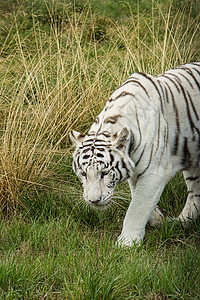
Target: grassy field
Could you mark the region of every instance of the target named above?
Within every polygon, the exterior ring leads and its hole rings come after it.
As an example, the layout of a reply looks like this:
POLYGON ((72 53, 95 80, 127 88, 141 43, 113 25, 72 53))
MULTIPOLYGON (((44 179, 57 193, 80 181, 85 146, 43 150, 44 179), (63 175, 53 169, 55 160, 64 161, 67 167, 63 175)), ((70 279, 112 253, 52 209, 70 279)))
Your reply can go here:
MULTIPOLYGON (((109 96, 123 80, 135 71, 143 71, 155 75, 181 63, 200 60, 199 38, 200 34, 200 13, 198 2, 177 0, 139 1, 124 0, 120 1, 75 1, 25 0, 21 1, 1 0, 0 5, 0 213, 0 299, 100 299, 200 299, 199 277, 200 265, 200 220, 192 222, 188 228, 184 228, 179 224, 165 224, 160 228, 147 227, 144 243, 140 248, 122 249, 117 247, 115 243, 122 227, 122 222, 130 200, 130 192, 126 183, 118 187, 115 197, 115 205, 107 211, 100 212, 87 208, 82 200, 82 192, 81 185, 73 173, 71 166, 73 150, 69 141, 68 134, 71 128, 84 132, 88 130, 95 116, 100 112, 109 96)), ((187 194, 182 175, 178 174, 166 187, 159 204, 175 216, 179 214, 183 206, 187 194)))

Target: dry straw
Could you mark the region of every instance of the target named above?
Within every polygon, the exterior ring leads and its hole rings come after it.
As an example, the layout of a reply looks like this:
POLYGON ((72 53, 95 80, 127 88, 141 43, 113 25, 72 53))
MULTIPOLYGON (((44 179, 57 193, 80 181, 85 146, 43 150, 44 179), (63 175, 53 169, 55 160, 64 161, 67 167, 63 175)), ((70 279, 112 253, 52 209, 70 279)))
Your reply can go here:
POLYGON ((22 34, 16 20, 13 25, 16 29, 9 46, 6 41, 0 50, 1 54, 7 51, 8 55, 1 59, 0 72, 1 81, 0 92, 0 115, 1 119, 0 128, 0 207, 6 207, 10 210, 20 202, 20 195, 25 189, 30 191, 37 186, 41 186, 51 173, 54 156, 63 153, 68 156, 71 150, 68 141, 68 133, 71 128, 86 131, 89 127, 95 115, 99 113, 109 95, 127 76, 136 71, 145 71, 155 75, 174 66, 197 58, 199 51, 199 17, 192 18, 189 12, 186 17, 185 11, 174 14, 171 6, 163 12, 159 7, 152 7, 152 15, 145 19, 139 14, 130 16, 124 24, 119 24, 111 20, 103 19, 107 24, 106 31, 100 40, 95 40, 95 32, 99 19, 89 8, 81 14, 76 13, 63 19, 59 26, 54 21, 52 12, 48 11, 51 22, 48 34, 43 31, 37 17, 33 17, 33 27, 26 35, 22 34))

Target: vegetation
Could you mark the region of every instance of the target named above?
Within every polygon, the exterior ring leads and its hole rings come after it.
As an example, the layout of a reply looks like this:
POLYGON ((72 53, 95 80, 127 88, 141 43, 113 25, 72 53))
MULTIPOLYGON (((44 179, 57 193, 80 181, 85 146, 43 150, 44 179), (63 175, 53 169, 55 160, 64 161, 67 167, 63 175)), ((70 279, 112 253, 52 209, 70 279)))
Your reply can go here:
MULTIPOLYGON (((136 71, 143 71, 155 75, 181 63, 199 60, 200 56, 199 44, 200 24, 198 1, 165 0, 153 1, 83 1, 17 0, 2 0, 0 4, 0 191, 1 222, 0 227, 0 298, 6 299, 198 299, 200 292, 198 281, 200 258, 199 220, 192 222, 189 228, 184 228, 179 224, 164 224, 161 228, 155 229, 148 227, 144 243, 139 249, 120 249, 115 245, 130 198, 129 190, 126 184, 120 185, 115 195, 116 203, 113 208, 103 212, 90 210, 83 204, 81 186, 71 169, 71 155, 73 150, 69 142, 68 135, 70 128, 86 132, 95 116, 100 112, 109 96, 123 80, 136 71)), ((180 174, 167 185, 159 204, 175 216, 181 211, 186 195, 186 191, 182 177, 180 174)))

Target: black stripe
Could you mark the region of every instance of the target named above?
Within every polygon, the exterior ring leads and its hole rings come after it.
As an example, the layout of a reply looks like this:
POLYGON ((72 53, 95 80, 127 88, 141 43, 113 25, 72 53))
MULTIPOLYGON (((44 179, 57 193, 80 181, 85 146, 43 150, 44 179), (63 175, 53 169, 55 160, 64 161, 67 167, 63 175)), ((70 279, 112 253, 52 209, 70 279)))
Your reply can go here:
POLYGON ((97 146, 97 150, 103 152, 106 150, 103 148, 98 148, 97 146))
POLYGON ((88 148, 86 150, 85 148, 82 152, 82 153, 86 153, 92 149, 88 148))
POLYGON ((139 85, 145 92, 148 97, 150 98, 148 93, 146 89, 142 84, 143 83, 139 82, 139 79, 134 77, 129 77, 126 82, 124 82, 121 86, 121 87, 129 83, 135 83, 139 85), (133 78, 137 79, 135 80, 131 78, 133 78))
POLYGON ((122 92, 114 99, 111 99, 114 101, 121 97, 130 96, 135 97, 135 95, 129 92, 124 91, 122 92))
POLYGON ((124 177, 129 178, 130 177, 129 174, 129 170, 126 165, 122 157, 121 162, 122 168, 126 170, 126 176, 124 177))
POLYGON ((174 145, 172 151, 172 155, 176 155, 178 150, 179 140, 179 134, 176 134, 173 145, 174 145))
POLYGON ((80 167, 80 157, 78 156, 77 159, 77 163, 79 169, 80 167))
POLYGON ((115 167, 117 170, 120 176, 119 181, 120 179, 120 182, 123 177, 121 172, 119 168, 119 161, 118 161, 115 166, 115 167))
POLYGON ((100 153, 97 153, 96 156, 99 157, 104 157, 104 155, 100 153))
POLYGON ((191 97, 188 91, 187 90, 187 94, 190 100, 190 101, 192 108, 197 120, 199 120, 199 117, 196 110, 191 97))
MULTIPOLYGON (((188 79, 189 78, 180 72, 178 72, 178 74, 185 78, 186 81, 188 82, 192 89, 194 88, 192 83, 190 83, 192 82, 188 79)), ((190 73, 186 72, 190 75, 192 74, 190 73)), ((183 70, 184 70, 184 69, 183 68, 183 70)))
POLYGON ((186 180, 193 181, 194 181, 200 177, 198 176, 190 176, 186 178, 186 180))
POLYGON ((109 151, 110 153, 110 164, 111 166, 114 160, 114 156, 111 152, 112 151, 109 151))
POLYGON ((177 80, 177 84, 178 84, 183 95, 185 100, 187 101, 187 97, 185 91, 185 90, 181 82, 179 77, 174 74, 168 73, 169 74, 175 77, 176 82, 177 80))
POLYGON ((111 143, 107 144, 106 143, 104 144, 98 144, 94 143, 96 144, 92 143, 91 144, 87 144, 79 147, 80 150, 84 148, 88 148, 92 149, 93 146, 93 149, 95 145, 95 148, 100 147, 108 147, 108 149, 111 145, 111 143))
MULTIPOLYGON (((197 147, 197 151, 200 150, 200 136, 199 134, 199 139, 197 147)), ((198 158, 200 159, 200 154, 199 152, 198 158)))
POLYGON ((165 82, 165 84, 170 92, 173 105, 174 110, 175 110, 176 118, 177 128, 179 132, 180 130, 179 119, 178 112, 178 108, 177 108, 173 92, 167 82, 165 82))
MULTIPOLYGON (((163 82, 157 79, 157 81, 159 85, 162 92, 162 99, 163 99, 167 98, 165 97, 165 93, 163 87, 163 82)), ((165 88, 165 87, 164 86, 164 88, 165 88)), ((167 102, 168 102, 168 101, 167 100, 167 102)))
POLYGON ((77 167, 75 162, 73 160, 73 168, 75 172, 76 174, 77 172, 77 167))
POLYGON ((169 126, 167 122, 166 125, 164 135, 164 141, 165 145, 167 145, 169 136, 169 126))
POLYGON ((187 167, 188 168, 191 164, 191 156, 190 152, 188 148, 188 138, 186 137, 185 136, 183 145, 182 150, 182 161, 181 163, 182 165, 187 167))
POLYGON ((133 132, 130 130, 130 140, 129 144, 128 155, 131 156, 131 152, 133 151, 135 144, 135 140, 133 132))
POLYGON ((196 71, 200 77, 200 70, 197 70, 197 69, 193 67, 192 69, 196 71))
POLYGON ((111 188, 115 186, 115 182, 109 182, 106 186, 109 188, 111 188))
POLYGON ((86 159, 90 158, 90 155, 85 155, 81 158, 86 159))
POLYGON ((194 134, 194 128, 196 129, 199 134, 199 132, 198 128, 195 127, 197 126, 195 126, 191 116, 190 110, 188 102, 187 96, 185 92, 184 88, 180 82, 176 82, 178 83, 180 88, 183 95, 184 101, 185 99, 187 114, 188 118, 191 129, 194 134))
POLYGON ((110 133, 106 131, 107 132, 103 131, 105 132, 98 133, 98 135, 102 135, 106 137, 107 138, 111 136, 111 134, 110 133))
POLYGON ((194 62, 189 64, 197 66, 200 68, 200 62, 194 62))
POLYGON ((109 172, 102 172, 101 175, 101 179, 105 178, 103 177, 107 175, 108 175, 109 172))
POLYGON ((162 158, 163 155, 166 149, 166 147, 168 139, 168 125, 167 123, 167 127, 164 128, 164 136, 163 141, 164 139, 164 144, 162 152, 160 156, 159 165, 160 165, 162 158))
MULTIPOLYGON (((111 109, 112 108, 114 104, 110 104, 108 107, 106 103, 105 109, 104 107, 105 111, 105 112, 109 109, 111 109)), ((111 101, 113 101, 113 100, 111 97, 110 99, 112 99, 112 100, 110 100, 111 101)), ((109 102, 109 100, 108 99, 108 103, 109 102)))
POLYGON ((167 86, 164 86, 165 92, 165 96, 167 97, 165 97, 167 101, 168 104, 169 102, 169 96, 168 91, 166 87, 167 86))
POLYGON ((157 152, 159 147, 160 141, 160 114, 158 114, 159 118, 158 125, 158 131, 157 136, 158 134, 157 143, 156 152, 157 152))
POLYGON ((139 132, 140 138, 139 143, 134 151, 134 153, 135 153, 141 144, 142 139, 142 135, 139 121, 137 110, 137 109, 135 106, 136 119, 139 132))
POLYGON ((192 70, 189 68, 185 67, 182 67, 184 68, 180 68, 186 71, 187 73, 188 74, 192 77, 195 83, 198 87, 199 91, 200 89, 200 85, 196 78, 192 72, 193 69, 194 70, 200 75, 200 73, 196 68, 192 68, 192 70))
POLYGON ((111 123, 109 124, 114 124, 118 121, 110 118, 107 120, 103 122, 106 124, 111 123))
POLYGON ((84 144, 89 142, 93 142, 97 139, 92 138, 94 139, 89 139, 84 141, 83 144, 84 146, 84 144))
POLYGON ((180 90, 176 83, 175 81, 174 83, 174 80, 167 76, 166 72, 165 74, 164 74, 160 77, 163 77, 171 81, 175 86, 178 92, 180 93, 180 90))
POLYGON ((102 147, 108 147, 108 149, 111 145, 111 143, 107 144, 96 144, 95 142, 95 148, 102 147))
MULTIPOLYGON (((103 122, 106 124, 106 123, 110 123, 115 124, 118 120, 118 118, 123 117, 119 114, 116 115, 107 117, 103 122)), ((107 131, 106 132, 107 134, 107 131)))
POLYGON ((95 136, 96 134, 96 132, 94 131, 91 132, 86 135, 89 136, 95 136))
MULTIPOLYGON (((161 108, 162 112, 164 111, 163 108, 162 97, 158 88, 156 84, 152 78, 147 74, 145 73, 139 72, 138 74, 142 75, 144 77, 151 82, 154 86, 159 96, 161 104, 161 108)), ((158 81, 158 79, 155 80, 158 81)))
POLYGON ((186 103, 186 106, 187 114, 190 126, 193 133, 194 133, 194 128, 196 128, 197 130, 198 132, 198 130, 195 125, 194 124, 193 120, 192 119, 189 106, 187 97, 185 93, 184 89, 181 85, 181 89, 186 103))
POLYGON ((188 196, 190 193, 193 193, 193 190, 189 190, 191 191, 187 191, 188 196))
POLYGON ((95 138, 93 139, 89 139, 84 141, 83 144, 84 145, 86 143, 91 142, 95 143, 98 142, 102 142, 107 143, 107 141, 100 139, 95 138))
POLYGON ((126 168, 124 169, 128 170, 124 161, 123 158, 121 160, 122 168, 126 168))
POLYGON ((147 167, 145 168, 143 172, 138 175, 138 178, 144 174, 150 166, 152 159, 153 152, 154 144, 152 144, 152 147, 149 160, 147 167))
POLYGON ((178 150, 178 146, 180 130, 179 118, 178 109, 176 105, 176 104, 173 92, 167 82, 165 82, 165 84, 167 88, 170 92, 173 105, 173 108, 175 112, 176 118, 176 123, 177 131, 174 142, 174 146, 172 151, 172 155, 176 155, 178 150))
POLYGON ((79 147, 79 149, 82 149, 88 147, 89 148, 94 144, 92 143, 90 144, 84 145, 79 147))
POLYGON ((180 85, 182 83, 181 78, 175 74, 168 71, 166 72, 169 76, 170 75, 172 76, 176 78, 175 79, 180 85))
POLYGON ((142 151, 138 160, 135 164, 135 166, 137 166, 141 160, 145 150, 146 146, 146 143, 142 151))
MULTIPOLYGON (((198 64, 199 70, 193 67, 192 66, 192 70, 195 70, 200 76, 200 66, 198 64)), ((196 64, 195 66, 197 66, 196 64)))

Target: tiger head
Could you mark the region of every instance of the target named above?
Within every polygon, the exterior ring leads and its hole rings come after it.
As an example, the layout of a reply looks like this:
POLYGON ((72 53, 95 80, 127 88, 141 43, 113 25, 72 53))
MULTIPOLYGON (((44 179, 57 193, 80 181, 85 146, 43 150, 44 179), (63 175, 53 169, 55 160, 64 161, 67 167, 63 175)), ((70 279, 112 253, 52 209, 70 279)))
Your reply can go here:
POLYGON ((114 190, 117 184, 133 176, 135 166, 129 155, 128 143, 130 145, 129 132, 127 128, 123 128, 121 131, 113 135, 109 134, 101 133, 96 134, 91 132, 87 135, 83 135, 75 131, 70 132, 70 137, 76 149, 73 155, 73 169, 83 184, 84 191, 83 196, 87 203, 97 208, 102 209, 109 205, 114 192, 114 190))

